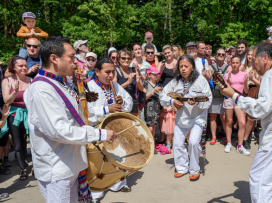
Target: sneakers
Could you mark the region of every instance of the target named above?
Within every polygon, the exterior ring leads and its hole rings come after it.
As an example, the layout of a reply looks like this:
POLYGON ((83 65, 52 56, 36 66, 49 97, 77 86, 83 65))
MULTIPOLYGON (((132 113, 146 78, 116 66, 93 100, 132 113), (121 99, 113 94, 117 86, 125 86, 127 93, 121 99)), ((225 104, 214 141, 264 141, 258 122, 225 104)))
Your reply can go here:
POLYGON ((11 166, 11 165, 8 159, 4 159, 3 163, 4 167, 8 167, 11 166))
POLYGON ((93 199, 92 198, 91 203, 99 203, 102 202, 98 199, 93 199))
POLYGON ((248 139, 247 140, 243 140, 243 145, 245 149, 251 149, 250 142, 248 139))
POLYGON ((237 146, 237 153, 239 153, 247 156, 250 155, 250 152, 246 150, 242 145, 239 149, 237 146))
POLYGON ((231 151, 232 145, 231 143, 227 143, 226 147, 225 145, 225 150, 223 150, 227 153, 229 153, 231 151))
POLYGON ((256 138, 254 134, 250 134, 252 135, 250 136, 252 141, 254 141, 256 138))

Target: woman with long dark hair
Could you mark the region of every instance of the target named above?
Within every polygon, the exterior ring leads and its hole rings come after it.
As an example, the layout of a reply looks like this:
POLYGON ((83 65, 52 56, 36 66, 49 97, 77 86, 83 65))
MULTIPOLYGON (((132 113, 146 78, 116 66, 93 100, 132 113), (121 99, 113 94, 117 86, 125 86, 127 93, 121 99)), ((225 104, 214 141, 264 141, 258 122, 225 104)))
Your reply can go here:
POLYGON ((200 75, 196 69, 195 62, 192 56, 185 54, 179 58, 173 80, 166 85, 161 93, 160 100, 162 106, 167 106, 174 105, 178 109, 176 115, 174 133, 174 139, 173 146, 175 166, 177 171, 174 176, 177 178, 183 176, 189 172, 190 174, 189 178, 193 181, 199 179, 200 173, 199 158, 201 151, 200 141, 203 129, 207 123, 207 113, 212 100, 212 94, 208 83, 204 76, 200 75), (204 95, 208 97, 210 101, 196 103, 194 100, 188 99, 188 101, 183 103, 166 95, 169 93, 181 94, 186 98, 191 98, 204 95), (184 145, 185 138, 190 130, 190 136, 188 146, 189 157, 188 158, 187 150, 184 145))
POLYGON ((23 97, 24 92, 31 83, 31 78, 26 76, 27 72, 27 63, 25 59, 19 56, 15 56, 10 59, 8 67, 9 72, 13 74, 12 76, 7 78, 2 81, 2 90, 4 102, 10 104, 11 107, 7 121, 7 124, 1 129, 1 133, 5 134, 8 131, 10 131, 14 144, 15 151, 19 166, 21 169, 21 173, 20 180, 26 180, 28 177, 26 170, 27 165, 26 162, 26 156, 27 152, 26 145, 26 141, 27 135, 29 130, 27 122, 27 110, 24 102, 23 97))

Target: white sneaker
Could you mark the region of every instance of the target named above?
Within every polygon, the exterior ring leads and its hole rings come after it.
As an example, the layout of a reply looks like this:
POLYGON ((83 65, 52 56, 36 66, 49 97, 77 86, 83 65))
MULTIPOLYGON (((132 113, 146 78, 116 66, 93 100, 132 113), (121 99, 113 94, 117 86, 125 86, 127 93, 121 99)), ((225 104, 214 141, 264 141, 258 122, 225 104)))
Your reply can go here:
POLYGON ((233 144, 227 143, 226 147, 225 145, 225 150, 223 150, 227 153, 229 153, 231 151, 232 145, 233 144))
POLYGON ((239 153, 247 156, 250 155, 250 152, 246 150, 242 145, 239 149, 237 146, 237 153, 239 153))

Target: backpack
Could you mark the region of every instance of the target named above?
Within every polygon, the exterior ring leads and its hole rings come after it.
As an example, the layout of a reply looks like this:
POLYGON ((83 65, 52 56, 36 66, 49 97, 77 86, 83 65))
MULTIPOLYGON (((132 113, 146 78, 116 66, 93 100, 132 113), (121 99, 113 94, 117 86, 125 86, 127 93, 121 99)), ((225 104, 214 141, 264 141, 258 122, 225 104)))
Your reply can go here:
MULTIPOLYGON (((221 98, 224 97, 220 92, 219 87, 216 85, 215 85, 213 90, 212 93, 213 97, 217 98, 221 98)), ((213 64, 211 65, 214 71, 219 72, 218 65, 217 67, 213 64)), ((229 65, 226 65, 224 69, 223 69, 221 73, 224 75, 226 72, 229 65)))

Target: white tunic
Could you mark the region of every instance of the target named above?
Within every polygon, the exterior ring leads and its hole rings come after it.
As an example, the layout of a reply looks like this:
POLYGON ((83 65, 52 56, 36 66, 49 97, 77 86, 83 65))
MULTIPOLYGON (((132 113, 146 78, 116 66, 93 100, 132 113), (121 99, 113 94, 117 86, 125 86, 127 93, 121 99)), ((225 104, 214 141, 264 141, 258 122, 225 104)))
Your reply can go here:
MULTIPOLYGON (((269 150, 272 142, 272 87, 272 70, 268 70, 264 75, 262 79, 258 96, 258 99, 252 99, 254 98, 240 96, 237 103, 241 109, 243 111, 252 116, 256 118, 260 118, 261 120, 261 125, 263 129, 260 133, 259 138, 259 149, 262 150, 269 150)), ((235 103, 236 98, 238 94, 236 93, 235 93, 232 98, 235 103)))
MULTIPOLYGON (((199 76, 194 83, 190 88, 188 93, 184 96, 189 98, 199 96, 205 95, 209 98, 209 102, 201 102, 197 104, 197 103, 194 105, 190 105, 186 102, 184 102, 182 107, 178 110, 176 115, 175 124, 179 126, 181 128, 190 128, 196 123, 202 126, 206 125, 208 109, 211 104, 212 100, 212 94, 208 83, 204 76, 200 75, 199 76), (197 93, 197 92, 201 92, 202 93, 197 93)), ((177 82, 176 79, 174 79, 171 81, 164 87, 162 92, 160 96, 160 101, 161 105, 166 107, 172 105, 173 105, 174 100, 170 97, 166 95, 169 93, 174 93, 179 94, 183 93, 183 89, 184 89, 182 82, 180 81, 177 82)))
MULTIPOLYGON (((109 113, 108 102, 104 92, 101 87, 96 84, 94 80, 90 80, 87 84, 89 88, 89 90, 98 93, 98 100, 94 102, 88 102, 89 116, 89 125, 94 126, 96 125, 99 118, 100 118, 104 119, 109 113)), ((125 89, 122 88, 118 83, 114 82, 113 82, 117 96, 121 96, 123 100, 123 112, 130 112, 132 108, 133 104, 132 98, 125 89)), ((115 104, 115 99, 113 99, 113 104, 115 104)))
MULTIPOLYGON (((87 157, 85 145, 97 140, 99 140, 99 130, 89 126, 80 127, 78 123, 70 112, 61 98, 54 88, 48 83, 41 81, 37 81, 30 85, 24 93, 24 101, 28 110, 28 122, 30 133, 30 140, 32 155, 33 165, 35 173, 35 177, 40 181, 50 182, 53 179, 57 181, 65 179, 76 175, 81 171, 87 168, 87 157)), ((77 103, 76 99, 58 82, 49 78, 47 78, 57 86, 65 95, 69 100, 75 109, 81 116, 83 119, 81 107, 77 103)), ((102 130, 101 140, 106 141, 107 135, 106 130, 102 130)))

